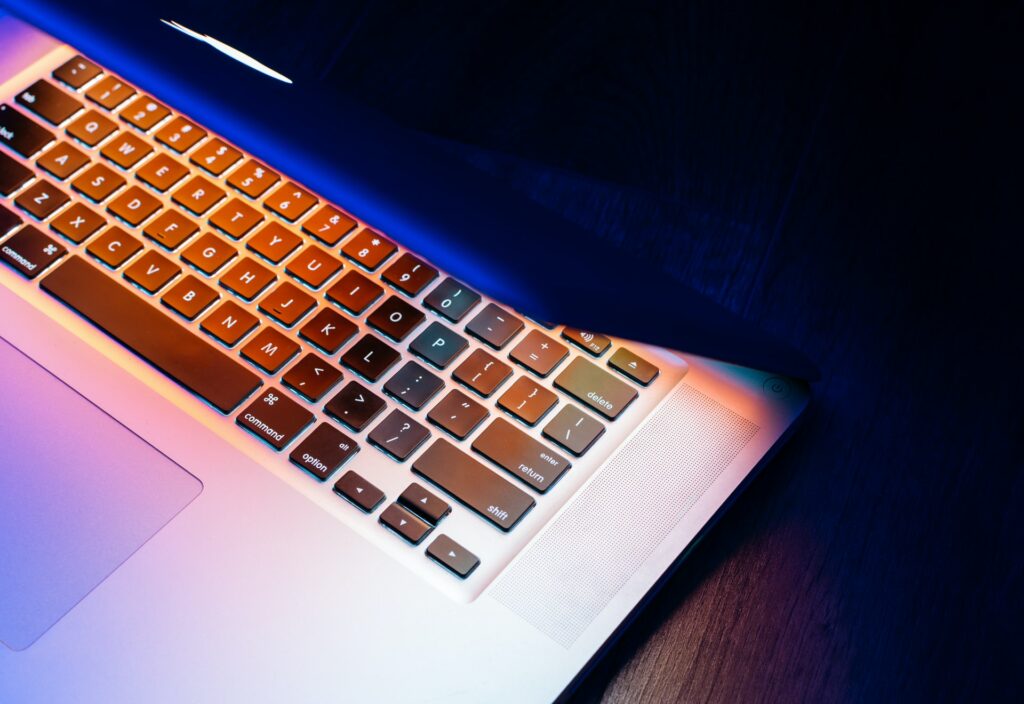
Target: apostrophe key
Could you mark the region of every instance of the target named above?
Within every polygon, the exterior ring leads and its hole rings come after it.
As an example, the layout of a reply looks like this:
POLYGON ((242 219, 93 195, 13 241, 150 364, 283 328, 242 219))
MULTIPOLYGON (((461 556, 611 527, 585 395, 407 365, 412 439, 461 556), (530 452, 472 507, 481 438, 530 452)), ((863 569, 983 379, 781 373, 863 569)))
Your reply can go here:
POLYGON ((466 330, 495 349, 501 349, 524 328, 523 322, 493 303, 488 305, 466 326, 466 330))
POLYGON ((80 102, 52 84, 41 79, 19 94, 16 99, 18 103, 37 115, 54 125, 59 125, 84 108, 80 102))
POLYGON ((369 513, 375 510, 385 499, 384 493, 355 472, 350 470, 344 473, 338 480, 333 489, 336 494, 345 498, 364 512, 369 513))
POLYGON ((464 548, 445 534, 439 534, 426 549, 426 555, 459 577, 465 579, 479 566, 480 562, 478 557, 464 548))
POLYGON ((446 502, 416 483, 411 483, 398 498, 398 503, 412 511, 425 521, 435 525, 451 512, 451 506, 446 502))
POLYGON ((636 389, 592 363, 582 358, 576 358, 554 379, 554 385, 577 399, 605 417, 614 421, 638 395, 636 389))
POLYGON ((387 507, 381 514, 379 519, 380 523, 393 531, 413 545, 417 545, 432 531, 432 526, 419 518, 403 507, 396 503, 387 507))
POLYGON ((236 419, 237 424, 248 430, 277 450, 281 450, 291 443, 314 419, 314 415, 274 387, 269 387, 255 400, 240 413, 236 419))
POLYGON ((398 461, 404 461, 418 449, 420 445, 430 437, 430 431, 400 410, 395 409, 369 433, 368 440, 373 444, 398 461))
POLYGON ((66 254, 67 249, 32 225, 27 225, 4 242, 0 250, 0 259, 29 279, 34 279, 44 270, 66 254))
POLYGON ((427 417, 429 421, 442 428, 460 440, 465 439, 489 414, 486 408, 457 389, 451 389, 443 399, 432 408, 427 417))
POLYGON ((4 144, 23 157, 30 158, 54 140, 50 132, 8 105, 0 105, 0 143, 4 144))
POLYGON ((341 380, 343 374, 332 365, 326 362, 313 353, 308 353, 283 375, 282 381, 285 385, 310 401, 317 402, 341 380))
POLYGON ((565 458, 538 442, 508 421, 498 417, 472 442, 472 448, 539 492, 545 493, 571 465, 565 458))
POLYGON ((385 402, 378 396, 371 392, 358 382, 350 381, 327 403, 324 409, 327 414, 343 423, 356 432, 363 430, 386 406, 385 402))
POLYGON ((353 440, 329 423, 322 423, 294 448, 290 455, 290 461, 307 471, 323 482, 340 468, 359 451, 359 447, 353 440))
POLYGON ((103 72, 96 64, 78 55, 53 71, 53 76, 73 89, 79 89, 103 72))

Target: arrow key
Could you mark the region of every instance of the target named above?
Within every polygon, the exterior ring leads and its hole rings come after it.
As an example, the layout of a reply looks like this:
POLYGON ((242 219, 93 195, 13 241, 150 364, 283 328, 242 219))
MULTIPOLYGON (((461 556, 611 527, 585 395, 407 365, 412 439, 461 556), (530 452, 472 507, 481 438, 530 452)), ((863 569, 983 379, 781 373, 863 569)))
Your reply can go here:
POLYGON ((432 524, 435 525, 451 511, 451 506, 418 484, 413 483, 398 497, 398 502, 432 524))
POLYGON ((412 544, 417 546, 429 534, 433 527, 420 519, 404 508, 396 503, 392 503, 384 510, 379 519, 380 523, 393 531, 412 544))
POLYGON ((478 557, 464 548, 445 534, 440 534, 427 548, 426 555, 461 578, 466 579, 478 566, 480 562, 478 557))
POLYGON ((347 471, 337 482, 334 487, 334 492, 341 496, 366 513, 372 512, 385 498, 385 494, 354 471, 347 471))
POLYGON ((341 380, 343 374, 332 365, 324 361, 314 353, 307 353, 303 358, 286 372, 282 380, 285 386, 312 402, 317 402, 341 380))

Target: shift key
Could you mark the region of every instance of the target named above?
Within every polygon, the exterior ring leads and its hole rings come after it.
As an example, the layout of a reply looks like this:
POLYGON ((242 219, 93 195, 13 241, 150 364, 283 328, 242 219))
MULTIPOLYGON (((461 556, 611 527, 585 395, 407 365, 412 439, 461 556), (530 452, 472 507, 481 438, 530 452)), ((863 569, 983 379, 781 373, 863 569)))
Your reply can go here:
POLYGON ((535 504, 532 498, 444 439, 438 439, 413 463, 412 471, 427 479, 478 514, 506 532, 512 529, 535 504))
POLYGON ((314 419, 313 414, 272 386, 242 411, 236 422, 279 451, 292 442, 314 419))
POLYGON ((578 357, 558 375, 554 382, 555 386, 573 396, 607 418, 615 420, 638 395, 635 389, 594 364, 582 358, 578 357))

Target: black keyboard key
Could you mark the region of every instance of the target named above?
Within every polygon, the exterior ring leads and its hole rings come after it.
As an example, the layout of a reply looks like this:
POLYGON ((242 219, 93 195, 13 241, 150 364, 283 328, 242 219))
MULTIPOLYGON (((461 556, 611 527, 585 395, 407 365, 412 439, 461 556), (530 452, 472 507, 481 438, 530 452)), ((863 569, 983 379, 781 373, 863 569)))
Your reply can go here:
POLYGON ((201 322, 200 328, 227 346, 231 348, 258 326, 259 319, 231 300, 226 300, 201 322))
POLYGON ((556 443, 576 456, 582 456, 605 431, 605 427, 599 422, 586 414, 571 404, 566 404, 543 429, 543 435, 556 443))
POLYGON ((100 163, 95 163, 77 176, 71 184, 72 188, 96 203, 102 202, 126 183, 125 179, 116 172, 104 164, 100 163))
POLYGON ((478 557, 461 546, 445 534, 439 534, 426 549, 426 555, 459 577, 465 579, 479 566, 480 562, 478 557))
POLYGON ((380 297, 384 289, 362 274, 354 270, 350 270, 326 291, 327 298, 336 303, 355 315, 360 315, 375 301, 380 297))
POLYGON ((315 307, 316 303, 314 298, 290 282, 284 281, 259 302, 259 310, 266 314, 286 327, 291 327, 315 307))
POLYGON ((342 263, 315 244, 310 244, 286 265, 286 272, 311 288, 318 289, 328 280, 334 276, 342 267, 342 263))
POLYGON ((497 418, 473 441, 472 448, 539 492, 545 493, 571 465, 568 460, 534 439, 508 421, 502 418, 497 418))
POLYGON ((54 239, 31 225, 27 225, 4 242, 0 248, 0 259, 29 279, 34 279, 49 266, 67 254, 67 249, 54 239))
POLYGON ((261 385, 259 377, 240 362, 230 358, 81 258, 74 255, 42 280, 40 287, 65 303, 164 373, 205 400, 223 413, 229 413, 261 385))
POLYGON ((449 277, 443 281, 428 294, 424 300, 424 305, 453 322, 459 322, 480 300, 480 295, 457 281, 449 277))
POLYGON ((577 329, 566 327, 562 333, 562 337, 581 349, 594 356, 600 356, 607 350, 611 343, 611 339, 606 336, 577 329))
POLYGON ((194 320, 219 298, 219 294, 200 280, 196 276, 189 274, 167 291, 161 299, 164 304, 190 321, 194 320))
POLYGON ((0 196, 8 197, 13 193, 30 181, 33 177, 33 172, 10 156, 3 152, 0 152, 0 196))
POLYGON ((605 417, 613 420, 619 416, 638 395, 635 389, 594 364, 582 358, 576 358, 554 379, 554 385, 573 396, 605 417))
POLYGON ((383 391, 414 410, 419 410, 435 396, 444 386, 443 381, 420 365, 410 360, 384 384, 383 391))
POLYGON ((251 338, 241 350, 241 355, 268 374, 275 374, 301 349, 299 345, 271 326, 264 326, 258 333, 251 338))
POLYGON ((318 427, 296 446, 289 456, 293 463, 309 472, 323 482, 340 468, 359 451, 359 447, 355 442, 329 423, 321 423, 318 427))
POLYGON ((502 395, 498 400, 498 405, 505 410, 529 425, 533 426, 551 410, 557 404, 557 395, 531 379, 521 375, 502 395))
POLYGON ((78 117, 65 128, 67 133, 88 147, 94 147, 116 131, 118 126, 113 121, 94 109, 91 109, 78 117))
POLYGON ((487 352, 478 348, 453 371, 453 378, 484 397, 488 397, 511 376, 512 370, 510 366, 498 360, 487 352))
POLYGON ((466 330, 487 344, 497 349, 501 349, 524 328, 523 322, 493 303, 488 305, 466 326, 466 330))
POLYGON ((346 235, 354 229, 357 223, 354 219, 329 205, 324 205, 302 224, 302 229, 306 232, 329 246, 335 245, 346 235))
POLYGON ((95 64, 79 55, 73 58, 53 71, 52 76, 70 87, 77 90, 102 73, 101 69, 95 64))
POLYGON ((248 430, 277 450, 281 450, 293 441, 314 419, 314 415, 274 387, 268 387, 236 417, 237 424, 248 430))
POLYGON ((29 118, 23 115, 9 105, 3 104, 0 108, 0 144, 4 144, 23 157, 30 158, 54 140, 53 135, 47 130, 29 118))
POLYGON ((25 190, 20 193, 15 200, 15 204, 36 218, 43 220, 67 203, 71 199, 65 193, 52 184, 45 180, 39 179, 25 190))
POLYGON ((363 228, 342 248, 342 253, 351 260, 371 271, 375 270, 396 251, 397 246, 376 232, 368 228, 363 228))
POLYGON ((324 307, 300 329, 300 336, 314 344, 329 355, 333 355, 358 331, 358 327, 352 322, 331 308, 324 307))
POLYGON ((407 541, 414 545, 418 545, 434 527, 420 519, 398 504, 394 503, 388 506, 381 514, 379 519, 380 523, 393 531, 407 541))
POLYGON ((395 409, 371 431, 368 437, 369 442, 382 450, 390 456, 399 461, 404 461, 416 451, 430 436, 429 430, 414 420, 402 411, 395 409))
POLYGON ((438 274, 437 270, 427 264, 412 254, 407 252, 400 257, 381 274, 383 280, 409 296, 416 297, 438 274))
POLYGON ((170 110, 147 95, 141 95, 134 102, 123 110, 120 114, 121 119, 143 132, 147 132, 158 124, 170 114, 170 110))
POLYGON ((115 76, 107 75, 91 86, 85 93, 86 97, 107 110, 113 110, 123 103, 135 94, 135 90, 115 76))
POLYGON ((281 380, 285 385, 312 402, 317 402, 341 380, 342 372, 313 353, 308 353, 286 373, 281 380))
POLYGON ((142 243, 117 226, 112 226, 87 246, 87 253, 96 258, 111 269, 117 269, 143 248, 142 243))
POLYGON ((657 377, 660 372, 658 368, 627 349, 619 347, 607 362, 610 366, 638 383, 647 386, 657 377))
POLYGON ((386 406, 385 401, 356 381, 351 381, 327 403, 324 409, 327 414, 343 423, 356 432, 362 431, 386 406))
POLYGON ((397 502, 412 511, 426 521, 434 525, 450 513, 451 509, 450 505, 418 484, 412 482, 398 498, 397 502))
POLYGON ((162 206, 161 202, 148 191, 138 186, 133 185, 128 188, 109 204, 107 210, 131 227, 137 227, 159 210, 162 206))
POLYGON ((40 79, 27 89, 18 95, 16 99, 18 103, 55 126, 64 122, 83 108, 82 104, 77 100, 45 80, 40 79))
POLYGON ((457 389, 452 389, 439 403, 432 408, 427 417, 429 421, 445 430, 460 440, 465 439, 489 414, 486 408, 457 389))
POLYGON ((80 244, 90 237, 106 223, 105 219, 80 202, 74 202, 50 222, 51 228, 76 244, 80 244))
POLYGON ((63 180, 74 174, 89 162, 89 158, 80 150, 68 142, 59 142, 40 156, 36 163, 42 168, 59 180, 63 180))
POLYGON ((444 439, 437 439, 412 465, 413 472, 423 477, 504 531, 510 531, 535 504, 534 499, 444 439))
POLYGON ((272 263, 278 264, 291 254, 294 250, 298 248, 302 241, 301 237, 289 231, 277 221, 271 220, 247 241, 247 247, 272 263))
POLYGON ((375 382, 381 378, 400 358, 400 354, 384 342, 371 334, 366 334, 342 355, 341 360, 343 364, 370 381, 375 382))
POLYGON ((149 294, 155 294, 172 280, 180 274, 181 269, 158 252, 154 250, 149 250, 131 264, 124 272, 125 278, 149 294))
POLYGON ((563 361, 568 354, 568 348, 536 330, 532 330, 510 351, 510 358, 539 376, 546 377, 563 361))
POLYGON ((250 158, 227 177, 227 184, 240 191, 250 198, 257 199, 279 180, 279 175, 268 169, 264 165, 250 158))
POLYGON ((384 493, 355 472, 350 470, 341 476, 334 486, 334 492, 348 500, 366 513, 370 513, 386 499, 384 493))
POLYGON ((22 223, 21 218, 14 211, 10 210, 2 204, 0 204, 0 237, 4 236, 16 227, 22 223))
POLYGON ((410 350, 431 364, 441 369, 445 368, 467 348, 468 344, 465 338, 459 335, 443 324, 438 322, 432 322, 427 328, 416 337, 410 345, 410 350))
POLYGON ((425 319, 424 313, 398 296, 390 296, 367 317, 367 323, 395 341, 402 341, 409 335, 411 331, 425 319))

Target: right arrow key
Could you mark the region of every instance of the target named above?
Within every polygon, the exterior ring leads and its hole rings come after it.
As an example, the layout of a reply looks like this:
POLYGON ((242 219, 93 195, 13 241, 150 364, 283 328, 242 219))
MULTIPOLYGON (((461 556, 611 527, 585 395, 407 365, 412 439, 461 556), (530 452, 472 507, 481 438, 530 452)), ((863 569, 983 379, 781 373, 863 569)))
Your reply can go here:
POLYGON ((426 550, 426 555, 459 577, 465 579, 479 566, 480 562, 478 557, 464 548, 445 534, 439 534, 426 550))

